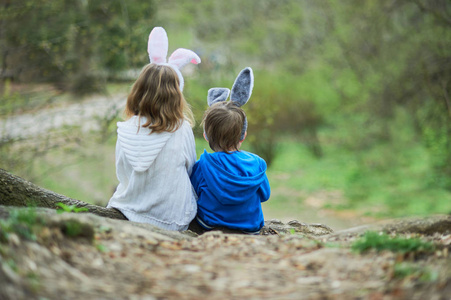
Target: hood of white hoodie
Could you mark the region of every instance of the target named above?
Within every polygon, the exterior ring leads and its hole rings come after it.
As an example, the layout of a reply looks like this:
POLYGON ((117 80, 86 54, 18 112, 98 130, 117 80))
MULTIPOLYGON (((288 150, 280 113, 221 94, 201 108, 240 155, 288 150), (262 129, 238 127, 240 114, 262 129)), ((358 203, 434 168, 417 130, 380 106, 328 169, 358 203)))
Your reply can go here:
POLYGON ((146 118, 141 117, 141 119, 135 116, 124 122, 117 122, 118 141, 127 159, 135 171, 140 172, 144 172, 150 167, 173 133, 169 132, 154 133, 150 134, 152 130, 140 126, 146 122, 146 118))

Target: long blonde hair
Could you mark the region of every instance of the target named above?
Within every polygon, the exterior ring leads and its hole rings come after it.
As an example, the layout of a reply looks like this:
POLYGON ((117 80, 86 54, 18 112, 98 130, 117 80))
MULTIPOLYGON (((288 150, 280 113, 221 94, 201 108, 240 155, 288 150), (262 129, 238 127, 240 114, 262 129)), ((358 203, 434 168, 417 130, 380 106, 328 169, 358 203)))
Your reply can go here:
POLYGON ((144 117, 148 120, 141 127, 147 127, 154 132, 160 132, 167 131, 172 132, 178 129, 184 120, 188 120, 192 127, 194 124, 194 120, 192 112, 179 87, 179 79, 177 73, 171 67, 166 65, 148 64, 142 70, 139 76, 133 85, 127 100, 125 111, 126 120, 134 116, 144 117))

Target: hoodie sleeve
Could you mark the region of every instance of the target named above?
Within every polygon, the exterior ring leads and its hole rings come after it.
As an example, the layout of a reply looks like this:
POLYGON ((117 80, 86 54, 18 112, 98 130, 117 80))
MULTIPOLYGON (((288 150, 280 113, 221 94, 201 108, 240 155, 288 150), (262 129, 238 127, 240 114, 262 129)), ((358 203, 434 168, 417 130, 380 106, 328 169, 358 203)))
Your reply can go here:
POLYGON ((260 197, 260 201, 263 202, 267 201, 269 199, 270 195, 270 187, 268 179, 266 175, 266 173, 264 176, 265 178, 257 192, 260 197))
POLYGON ((267 166, 266 162, 262 159, 260 157, 260 167, 261 169, 264 173, 264 179, 259 188, 257 192, 260 198, 260 201, 263 202, 267 201, 270 197, 270 192, 271 194, 269 182, 266 174, 267 166))
POLYGON ((119 183, 116 189, 117 190, 121 191, 126 188, 129 184, 129 176, 126 175, 131 172, 132 168, 131 165, 127 164, 127 163, 124 158, 124 154, 119 141, 117 141, 116 146, 115 156, 116 158, 116 176, 119 182, 119 183))
POLYGON ((201 188, 200 188, 202 177, 200 165, 200 161, 199 161, 195 163, 193 169, 192 168, 192 173, 190 177, 191 183, 198 197, 200 196, 201 188))
POLYGON ((193 167, 196 162, 196 158, 197 158, 196 154, 195 143, 194 135, 190 126, 186 123, 183 125, 186 126, 185 137, 186 137, 184 145, 185 163, 186 168, 189 176, 191 175, 193 167))

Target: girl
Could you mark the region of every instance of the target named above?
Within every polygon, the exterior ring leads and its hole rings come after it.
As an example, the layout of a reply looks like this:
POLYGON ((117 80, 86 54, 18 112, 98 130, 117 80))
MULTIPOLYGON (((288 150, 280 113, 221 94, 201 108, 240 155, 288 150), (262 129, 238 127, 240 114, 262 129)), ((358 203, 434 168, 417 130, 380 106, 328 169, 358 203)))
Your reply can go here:
POLYGON ((149 63, 143 70, 134 84, 128 97, 125 110, 126 122, 118 122, 118 138, 116 148, 116 172, 119 184, 107 207, 115 208, 121 212, 131 221, 149 223, 168 230, 186 230, 197 212, 196 197, 190 182, 191 171, 196 160, 195 143, 192 128, 192 113, 181 92, 179 75, 174 68, 168 64, 159 64, 149 63))

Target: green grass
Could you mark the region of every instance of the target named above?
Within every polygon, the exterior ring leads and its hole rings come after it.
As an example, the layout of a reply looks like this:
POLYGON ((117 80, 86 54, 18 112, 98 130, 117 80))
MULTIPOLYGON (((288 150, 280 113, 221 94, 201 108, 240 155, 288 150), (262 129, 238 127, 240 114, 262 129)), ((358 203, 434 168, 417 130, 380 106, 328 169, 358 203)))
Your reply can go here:
MULTIPOLYGON (((350 153, 333 145, 323 145, 325 156, 321 159, 315 158, 304 145, 288 137, 281 140, 275 160, 267 172, 272 191, 271 199, 263 205, 268 214, 276 217, 285 216, 290 217, 306 210, 304 201, 311 195, 323 195, 319 207, 338 210, 353 210, 360 214, 365 214, 377 217, 392 217, 446 213, 451 211, 451 193, 426 185, 423 176, 428 170, 427 161, 415 160, 416 155, 424 154, 421 148, 412 148, 410 154, 403 156, 403 164, 371 169, 368 165, 377 164, 377 155, 364 157, 364 163, 350 153), (331 198, 330 194, 339 195, 331 198)), ((38 175, 35 183, 48 189, 67 196, 94 204, 105 205, 112 194, 117 184, 114 153, 115 136, 103 144, 97 144, 92 137, 87 136, 92 142, 72 150, 54 149, 43 158, 36 161, 35 172, 42 172, 42 176, 38 175)), ((212 152, 205 140, 197 137, 196 142, 197 159, 206 150, 212 152)), ((244 150, 252 151, 246 141, 243 145, 244 150)))
POLYGON ((35 208, 31 207, 29 208, 24 208, 14 209, 9 212, 8 218, 4 220, 0 220, 0 242, 5 242, 8 238, 9 234, 13 233, 23 238, 30 240, 36 240, 36 232, 40 229, 43 224, 43 221, 37 217, 35 208))
POLYGON ((94 237, 94 231, 93 227, 89 224, 87 223, 83 223, 78 220, 74 219, 68 219, 70 220, 65 220, 60 223, 60 229, 63 234, 68 237, 73 238, 84 238, 91 242, 93 241, 94 237))
MULTIPOLYGON (((349 209, 375 217, 394 217, 419 215, 441 214, 451 212, 451 192, 430 184, 428 177, 433 173, 426 149, 420 145, 411 143, 403 146, 381 143, 362 153, 354 153, 334 142, 330 141, 330 133, 325 132, 322 137, 323 158, 317 159, 309 151, 306 146, 291 137, 285 137, 280 141, 276 158, 268 171, 272 191, 292 191, 288 194, 299 194, 297 201, 301 203, 310 195, 321 194, 326 195, 331 194, 342 195, 334 199, 325 199, 323 207, 333 209, 349 209)), ((293 200, 281 193, 273 193, 272 201, 276 209, 281 210, 293 200)))
POLYGON ((196 147, 197 159, 199 159, 201 154, 206 150, 207 152, 211 153, 213 152, 210 148, 207 141, 204 140, 206 139, 200 138, 196 138, 196 147))
POLYGON ((435 271, 409 263, 397 263, 394 267, 394 272, 393 274, 394 278, 401 279, 407 278, 414 279, 418 280, 422 282, 434 282, 438 280, 439 274, 435 271))
POLYGON ((88 211, 88 209, 84 207, 78 207, 75 205, 67 205, 63 203, 60 202, 56 204, 61 208, 57 209, 57 213, 71 212, 75 213, 84 212, 88 211))
POLYGON ((99 205, 105 205, 113 193, 118 183, 115 170, 115 137, 102 144, 96 141, 96 134, 87 134, 83 136, 86 138, 82 145, 73 145, 69 148, 58 148, 50 150, 45 156, 35 161, 34 173, 36 173, 34 183, 45 188, 72 198, 86 202, 99 205))
POLYGON ((373 249, 379 252, 385 250, 396 252, 404 253, 417 252, 433 252, 435 247, 431 243, 422 241, 421 239, 415 238, 391 237, 384 233, 380 233, 372 231, 368 231, 358 240, 352 244, 352 250, 359 252, 366 252, 373 249))
POLYGON ((272 175, 282 174, 286 174, 286 176, 274 181, 276 185, 280 184, 295 189, 299 189, 308 192, 313 192, 324 189, 329 190, 337 189, 341 188, 345 185, 347 173, 352 169, 353 163, 350 156, 346 156, 336 152, 326 153, 323 159, 316 159, 303 144, 299 143, 292 139, 288 138, 281 141, 278 148, 278 153, 268 173, 272 175))

